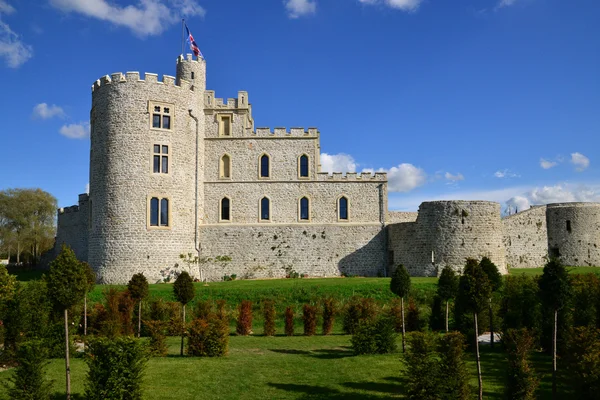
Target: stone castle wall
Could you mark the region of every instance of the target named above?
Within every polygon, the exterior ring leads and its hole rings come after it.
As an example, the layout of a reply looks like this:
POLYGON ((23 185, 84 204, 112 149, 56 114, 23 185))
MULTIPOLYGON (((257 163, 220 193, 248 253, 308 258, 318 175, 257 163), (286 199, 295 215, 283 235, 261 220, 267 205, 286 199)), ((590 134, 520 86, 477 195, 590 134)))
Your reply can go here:
POLYGON ((548 239, 546 219, 546 206, 535 206, 527 210, 505 217, 502 221, 504 234, 503 241, 506 251, 507 265, 512 268, 531 268, 542 267, 548 261, 548 239))
POLYGON ((57 215, 57 230, 54 248, 52 254, 48 254, 49 262, 56 256, 64 244, 70 246, 79 260, 88 261, 88 247, 90 211, 89 196, 86 194, 79 194, 79 205, 59 209, 57 215))
POLYGON ((559 203, 548 205, 546 214, 548 234, 548 249, 551 256, 559 257, 565 265, 574 266, 600 266, 600 203, 559 203))

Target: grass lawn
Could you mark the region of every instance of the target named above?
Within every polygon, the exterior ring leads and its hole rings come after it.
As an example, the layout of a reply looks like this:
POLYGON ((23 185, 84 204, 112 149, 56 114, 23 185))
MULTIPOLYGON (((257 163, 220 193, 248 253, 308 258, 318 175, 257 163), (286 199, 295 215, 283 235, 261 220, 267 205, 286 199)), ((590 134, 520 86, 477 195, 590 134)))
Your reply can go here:
MULTIPOLYGON (((288 337, 283 336, 269 337, 255 336, 245 337, 231 336, 229 356, 221 358, 203 358, 179 357, 179 338, 169 337, 169 356, 162 358, 152 358, 148 365, 143 385, 145 399, 326 399, 356 399, 405 398, 406 381, 402 374, 404 369, 401 352, 388 355, 354 356, 350 348, 350 336, 344 335, 306 337, 302 336, 288 337)), ((490 399, 502 399, 505 357, 498 347, 494 350, 482 345, 482 365, 484 384, 484 397, 490 399)), ((47 369, 49 377, 54 381, 53 398, 59 399, 64 398, 64 360, 53 359, 47 369)), ((72 359, 72 383, 74 399, 83 399, 84 384, 87 367, 82 359, 72 359)), ((550 398, 550 359, 546 355, 536 354, 534 359, 537 370, 543 375, 539 394, 541 399, 550 398)), ((2 383, 7 381, 12 371, 0 372, 0 396, 6 395, 6 389, 2 383)), ((470 359, 469 365, 473 378, 471 384, 477 385, 475 363, 470 359)), ((563 399, 570 393, 562 393, 563 399)))

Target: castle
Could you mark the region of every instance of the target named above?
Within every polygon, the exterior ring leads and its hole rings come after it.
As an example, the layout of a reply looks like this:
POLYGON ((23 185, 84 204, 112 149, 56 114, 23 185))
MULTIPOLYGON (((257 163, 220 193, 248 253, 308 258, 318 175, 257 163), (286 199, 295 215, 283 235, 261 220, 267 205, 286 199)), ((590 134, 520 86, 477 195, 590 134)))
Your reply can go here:
POLYGON ((255 128, 247 92, 239 91, 236 99, 216 99, 214 91, 206 90, 206 61, 189 56, 177 58, 176 77, 146 73, 143 80, 138 72, 116 73, 97 80, 92 87, 90 170, 89 193, 80 195, 78 205, 59 210, 55 253, 63 243, 71 246, 79 259, 89 262, 103 283, 125 283, 134 273, 143 272, 151 282, 161 281, 173 271, 185 269, 202 280, 221 280, 223 276, 234 274, 241 278, 282 277, 296 272, 316 276, 363 275, 387 275, 400 262, 414 275, 437 275, 445 265, 462 266, 466 258, 488 256, 504 273, 508 264, 515 267, 542 266, 549 251, 568 257, 570 265, 600 265, 600 205, 587 203, 538 207, 501 220, 499 203, 480 201, 446 201, 422 203, 419 213, 387 212, 387 174, 321 173, 318 129, 255 128), (188 254, 200 262, 190 264, 188 254))

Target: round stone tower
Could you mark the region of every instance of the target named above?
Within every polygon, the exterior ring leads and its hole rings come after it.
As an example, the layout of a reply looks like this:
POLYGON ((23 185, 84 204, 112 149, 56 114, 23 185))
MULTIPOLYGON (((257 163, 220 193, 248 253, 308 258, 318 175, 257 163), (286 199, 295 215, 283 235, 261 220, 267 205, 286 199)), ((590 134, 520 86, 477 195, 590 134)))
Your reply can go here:
POLYGON ((117 73, 99 79, 93 86, 91 118, 90 193, 90 234, 89 261, 102 283, 126 283, 134 273, 143 272, 152 283, 161 280, 181 261, 179 255, 194 252, 197 241, 195 218, 203 206, 200 195, 203 181, 202 139, 204 132, 203 99, 205 88, 205 60, 194 61, 190 57, 177 59, 177 78, 165 75, 160 81, 156 74, 146 73, 143 80, 137 72, 117 73))
POLYGON ((481 259, 484 255, 497 265, 501 273, 507 274, 505 252, 503 241, 503 230, 500 212, 500 204, 487 201, 434 201, 421 203, 417 222, 421 239, 419 243, 423 247, 421 253, 424 258, 421 262, 423 269, 439 274, 446 265, 449 265, 461 271, 467 258, 481 259))
POLYGON ((548 249, 550 257, 558 257, 567 266, 600 266, 600 203, 557 203, 548 205, 546 211, 546 217, 548 237, 548 249))

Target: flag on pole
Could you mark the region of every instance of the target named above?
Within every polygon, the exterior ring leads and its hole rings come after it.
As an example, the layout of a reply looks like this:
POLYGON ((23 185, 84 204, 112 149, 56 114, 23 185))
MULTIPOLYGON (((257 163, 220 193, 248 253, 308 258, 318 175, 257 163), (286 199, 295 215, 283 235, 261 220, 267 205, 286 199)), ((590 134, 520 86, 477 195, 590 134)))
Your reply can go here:
POLYGON ((190 48, 195 56, 198 57, 204 58, 192 35, 186 23, 185 27, 187 32, 188 38, 187 40, 190 44, 190 48))

